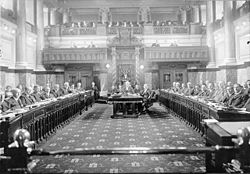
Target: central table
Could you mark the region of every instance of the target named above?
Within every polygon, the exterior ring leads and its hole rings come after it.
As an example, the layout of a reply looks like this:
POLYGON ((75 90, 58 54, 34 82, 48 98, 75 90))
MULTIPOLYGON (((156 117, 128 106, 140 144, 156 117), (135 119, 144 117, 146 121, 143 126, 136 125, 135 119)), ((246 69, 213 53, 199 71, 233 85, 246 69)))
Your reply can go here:
POLYGON ((113 105, 113 116, 112 114, 111 118, 120 117, 120 116, 125 117, 138 117, 139 115, 139 105, 142 104, 143 100, 143 97, 135 95, 123 95, 121 96, 111 96, 108 98, 108 102, 111 102, 113 105), (132 112, 131 113, 130 115, 128 110, 131 105, 132 112), (118 112, 120 108, 122 111, 122 115, 119 115, 118 112), (138 114, 136 112, 137 110, 138 114))

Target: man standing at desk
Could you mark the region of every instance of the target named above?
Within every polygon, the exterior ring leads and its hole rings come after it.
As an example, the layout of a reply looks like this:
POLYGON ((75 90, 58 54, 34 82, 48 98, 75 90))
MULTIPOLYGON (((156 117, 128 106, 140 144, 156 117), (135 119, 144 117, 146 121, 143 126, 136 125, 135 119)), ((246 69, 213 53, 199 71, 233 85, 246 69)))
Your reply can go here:
POLYGON ((143 111, 148 111, 149 106, 150 102, 151 92, 147 84, 144 84, 143 88, 144 88, 140 95, 143 97, 143 102, 142 107, 143 111))

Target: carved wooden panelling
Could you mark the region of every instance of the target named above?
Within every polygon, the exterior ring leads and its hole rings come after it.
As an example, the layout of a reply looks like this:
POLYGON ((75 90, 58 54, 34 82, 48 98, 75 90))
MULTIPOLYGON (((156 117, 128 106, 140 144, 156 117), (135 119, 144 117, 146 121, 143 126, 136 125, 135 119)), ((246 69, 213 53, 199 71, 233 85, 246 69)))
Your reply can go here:
POLYGON ((83 61, 85 62, 94 63, 98 63, 102 61, 106 61, 107 59, 107 49, 105 48, 87 48, 83 49, 73 48, 71 49, 45 49, 43 52, 43 60, 45 64, 55 63, 53 64, 60 63, 79 63, 83 61))
POLYGON ((207 61, 209 60, 208 53, 208 47, 192 46, 194 47, 184 47, 178 46, 180 47, 149 47, 144 49, 144 53, 145 57, 144 59, 151 61, 184 61, 182 60, 189 61, 207 61))

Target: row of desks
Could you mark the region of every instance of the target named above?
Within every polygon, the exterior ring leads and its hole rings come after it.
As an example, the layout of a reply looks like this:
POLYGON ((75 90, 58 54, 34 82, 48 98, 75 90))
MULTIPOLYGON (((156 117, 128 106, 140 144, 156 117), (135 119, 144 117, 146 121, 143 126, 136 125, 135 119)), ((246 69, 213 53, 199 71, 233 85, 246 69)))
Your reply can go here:
MULTIPOLYGON (((220 108, 200 101, 196 99, 165 91, 164 89, 160 91, 159 101, 164 105, 174 114, 183 120, 189 125, 199 132, 205 137, 206 141, 206 146, 213 146, 217 145, 226 146, 234 146, 234 143, 232 142, 232 138, 236 138, 236 134, 238 129, 246 127, 250 127, 250 112, 243 111, 239 110, 232 110, 225 108, 220 108)), ((206 160, 207 172, 222 172, 223 164, 230 162, 232 159, 236 158, 236 154, 229 152, 221 152, 214 154, 206 154, 206 160)))
POLYGON ((87 92, 70 95, 56 100, 41 104, 40 106, 30 109, 24 112, 18 112, 11 117, 4 116, 0 117, 0 147, 6 147, 9 143, 13 142, 13 133, 18 129, 22 128, 26 129, 30 132, 31 136, 31 140, 38 142, 47 138, 51 134, 58 128, 78 114, 82 112, 83 109, 87 110, 90 105, 91 107, 94 101, 94 98, 91 91, 87 91, 87 92))

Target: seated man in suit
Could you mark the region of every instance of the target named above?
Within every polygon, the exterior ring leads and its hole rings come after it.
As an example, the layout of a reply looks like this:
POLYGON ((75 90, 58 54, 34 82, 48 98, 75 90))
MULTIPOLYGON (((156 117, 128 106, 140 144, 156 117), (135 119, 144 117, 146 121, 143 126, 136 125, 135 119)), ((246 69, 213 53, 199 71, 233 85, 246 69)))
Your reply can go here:
POLYGON ((134 93, 139 95, 141 91, 141 89, 139 85, 140 84, 136 84, 134 89, 134 93))
POLYGON ((8 101, 13 95, 12 92, 8 91, 6 91, 4 95, 4 98, 0 105, 0 113, 3 112, 5 112, 10 109, 10 107, 8 101))
POLYGON ((50 93, 50 87, 45 87, 44 89, 44 93, 43 91, 42 96, 46 99, 56 98, 53 96, 54 95, 50 93))
POLYGON ((69 82, 65 82, 63 86, 60 90, 61 90, 62 95, 66 95, 70 93, 70 87, 69 89, 70 85, 69 87, 69 82))
POLYGON ((228 105, 234 107, 238 108, 242 108, 245 104, 247 100, 246 96, 244 94, 242 86, 239 84, 234 84, 234 94, 230 99, 228 103, 228 105))
POLYGON ((20 97, 21 103, 22 101, 23 106, 25 106, 33 104, 37 101, 36 100, 31 94, 32 94, 32 88, 30 87, 25 87, 24 91, 20 97))
POLYGON ((60 88, 59 84, 55 84, 54 87, 54 88, 55 89, 51 90, 51 94, 56 98, 61 96, 62 95, 61 91, 62 92, 60 89, 60 88))
POLYGON ((189 96, 193 95, 194 93, 194 88, 192 86, 191 82, 188 82, 187 84, 187 88, 183 91, 184 95, 189 96))
POLYGON ((84 87, 83 89, 82 86, 81 82, 78 82, 75 90, 77 91, 75 92, 80 92, 84 91, 84 87))
POLYGON ((149 106, 151 101, 150 100, 151 95, 151 91, 146 83, 145 85, 144 83, 143 90, 142 89, 141 93, 140 95, 143 97, 142 111, 148 111, 149 106))
POLYGON ((119 92, 115 85, 112 85, 110 92, 111 95, 118 93, 119 93, 119 92))
POLYGON ((35 85, 33 89, 33 93, 31 95, 35 98, 36 102, 39 102, 45 99, 41 94, 40 90, 40 86, 36 85, 35 85))
POLYGON ((209 93, 207 89, 206 84, 202 84, 200 93, 197 95, 200 97, 208 97, 209 95, 209 93))
POLYGON ((127 81, 126 80, 125 85, 122 89, 122 93, 125 95, 129 94, 133 94, 134 92, 134 91, 129 81, 127 81))
POLYGON ((226 92, 220 101, 221 102, 226 106, 230 105, 229 104, 229 100, 233 97, 234 93, 234 88, 231 86, 227 86, 226 91, 226 92))
POLYGON ((9 98, 7 102, 8 102, 9 108, 12 110, 19 109, 23 107, 23 105, 20 99, 21 94, 21 90, 17 88, 12 89, 11 91, 13 95, 13 96, 9 98))

